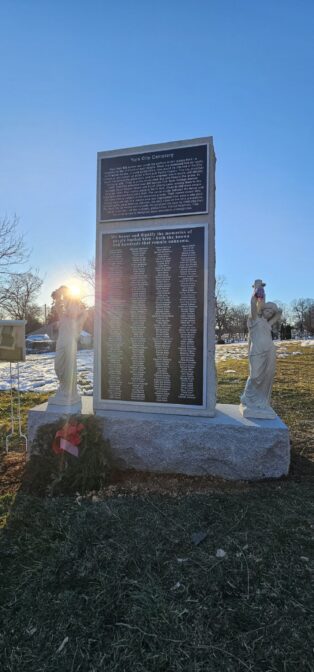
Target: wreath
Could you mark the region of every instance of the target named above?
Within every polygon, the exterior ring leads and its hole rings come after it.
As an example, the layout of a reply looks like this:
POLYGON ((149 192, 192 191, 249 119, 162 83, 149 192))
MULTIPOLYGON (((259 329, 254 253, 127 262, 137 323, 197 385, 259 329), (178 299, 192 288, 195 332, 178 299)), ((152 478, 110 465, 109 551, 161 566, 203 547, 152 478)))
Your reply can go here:
POLYGON ((92 490, 98 490, 108 482, 111 470, 110 461, 110 442, 103 438, 103 426, 101 421, 94 416, 72 415, 67 420, 61 419, 55 422, 43 425, 39 428, 32 445, 32 453, 28 462, 24 482, 24 490, 39 495, 73 494, 78 492, 84 494, 92 490))

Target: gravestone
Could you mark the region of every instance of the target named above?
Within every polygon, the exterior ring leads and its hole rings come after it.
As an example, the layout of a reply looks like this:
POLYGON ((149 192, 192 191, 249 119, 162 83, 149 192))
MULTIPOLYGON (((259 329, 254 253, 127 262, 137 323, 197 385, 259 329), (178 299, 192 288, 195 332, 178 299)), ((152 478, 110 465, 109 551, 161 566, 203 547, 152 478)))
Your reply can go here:
POLYGON ((215 322, 214 318, 215 256, 214 210, 215 206, 215 158, 212 137, 98 153, 96 288, 96 314, 94 411, 113 410, 181 415, 213 416, 215 412, 215 322))

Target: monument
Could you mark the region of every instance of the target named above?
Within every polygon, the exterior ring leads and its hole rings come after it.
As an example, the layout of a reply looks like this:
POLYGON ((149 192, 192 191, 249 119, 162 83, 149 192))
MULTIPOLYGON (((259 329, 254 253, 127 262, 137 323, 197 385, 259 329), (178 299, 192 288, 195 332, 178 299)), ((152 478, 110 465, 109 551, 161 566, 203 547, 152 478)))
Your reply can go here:
MULTIPOLYGON (((96 306, 93 407, 89 397, 82 398, 82 413, 95 413, 102 422, 104 439, 109 439, 113 461, 118 468, 196 475, 210 474, 230 479, 257 479, 282 476, 288 472, 290 453, 288 429, 277 416, 245 417, 236 405, 216 404, 215 347, 215 156, 212 137, 101 152, 97 156, 96 306)), ((253 322, 256 318, 269 330, 273 314, 268 313, 262 281, 257 281, 252 318, 252 342, 257 343, 253 331, 253 322)), ((58 418, 57 407, 42 405, 29 413, 29 433, 31 441, 39 424, 58 418)), ((268 370, 268 389, 272 383, 271 366, 268 370)), ((248 382, 245 395, 247 401, 250 386, 248 382)))
POLYGON ((107 152, 98 154, 98 170, 96 276, 97 281, 94 407, 95 411, 113 410, 184 415, 211 416, 215 415, 215 331, 214 308, 215 266, 214 215, 215 201, 215 159, 212 138, 201 139, 107 152))

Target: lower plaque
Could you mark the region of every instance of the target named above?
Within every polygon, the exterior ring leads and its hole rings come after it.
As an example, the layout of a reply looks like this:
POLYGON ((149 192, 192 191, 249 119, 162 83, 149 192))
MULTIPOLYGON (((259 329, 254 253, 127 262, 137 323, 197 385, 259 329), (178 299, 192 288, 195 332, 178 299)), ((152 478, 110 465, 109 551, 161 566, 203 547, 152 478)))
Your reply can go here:
POLYGON ((205 225, 179 227, 104 233, 102 245, 102 269, 101 398, 105 400, 132 402, 203 406, 204 354, 204 250, 205 225))

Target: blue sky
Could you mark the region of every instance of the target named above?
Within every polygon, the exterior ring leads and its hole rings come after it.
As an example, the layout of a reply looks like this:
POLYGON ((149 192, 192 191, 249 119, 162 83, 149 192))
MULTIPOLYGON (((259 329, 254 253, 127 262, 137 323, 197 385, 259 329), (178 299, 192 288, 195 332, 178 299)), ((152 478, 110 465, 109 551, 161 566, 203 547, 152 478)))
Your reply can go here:
POLYGON ((73 275, 75 264, 82 265, 95 254, 96 151, 213 135, 217 159, 216 255, 217 273, 227 276, 226 292, 234 302, 249 301, 252 281, 259 276, 267 282, 267 298, 288 302, 297 297, 314 297, 314 4, 312 0, 193 0, 144 1, 0 0, 0 215, 17 213, 32 251, 31 262, 46 279, 40 301, 49 303, 50 292, 73 275))

